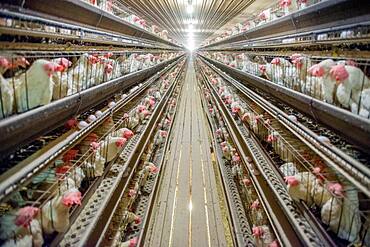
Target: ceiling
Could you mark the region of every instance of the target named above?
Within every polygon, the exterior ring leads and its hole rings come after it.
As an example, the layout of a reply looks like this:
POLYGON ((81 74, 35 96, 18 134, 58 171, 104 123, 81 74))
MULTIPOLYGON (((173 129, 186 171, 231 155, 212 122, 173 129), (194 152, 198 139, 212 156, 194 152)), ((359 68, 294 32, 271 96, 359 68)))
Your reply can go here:
POLYGON ((180 0, 119 0, 139 16, 154 23, 168 31, 170 37, 187 46, 199 46, 204 40, 223 27, 227 23, 235 17, 239 15, 243 10, 254 2, 264 2, 267 0, 180 0), (192 12, 189 6, 192 6, 192 12))
POLYGON ((225 30, 229 30, 233 27, 238 23, 244 22, 244 21, 256 18, 260 12, 261 13, 264 10, 275 5, 277 1, 271 0, 257 0, 252 3, 244 10, 237 16, 235 17, 220 29, 216 30, 216 32, 209 37, 209 39, 213 39, 212 38, 222 34, 225 30))

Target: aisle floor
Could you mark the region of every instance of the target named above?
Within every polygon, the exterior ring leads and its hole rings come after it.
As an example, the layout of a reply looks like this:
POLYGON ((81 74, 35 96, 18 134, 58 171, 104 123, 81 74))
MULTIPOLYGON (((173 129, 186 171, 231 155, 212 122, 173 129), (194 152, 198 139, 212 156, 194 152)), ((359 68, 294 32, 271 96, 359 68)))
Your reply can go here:
POLYGON ((209 136, 206 120, 201 104, 200 94, 197 85, 193 63, 190 59, 182 91, 179 108, 170 137, 171 142, 170 149, 167 153, 167 160, 163 167, 159 190, 154 206, 145 246, 227 246, 227 236, 225 229, 224 206, 217 190, 217 178, 212 163, 209 136))

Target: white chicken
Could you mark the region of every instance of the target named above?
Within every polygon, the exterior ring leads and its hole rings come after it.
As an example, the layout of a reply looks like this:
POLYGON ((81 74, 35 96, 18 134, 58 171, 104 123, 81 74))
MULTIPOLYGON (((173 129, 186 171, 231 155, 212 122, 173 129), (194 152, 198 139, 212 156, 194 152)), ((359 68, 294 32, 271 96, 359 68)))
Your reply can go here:
POLYGON ((134 136, 134 132, 127 128, 121 128, 117 130, 113 132, 112 132, 111 136, 114 137, 122 137, 126 139, 127 140, 128 140, 134 136))
POLYGON ((293 0, 280 0, 279 3, 280 7, 283 9, 284 13, 284 15, 287 15, 291 13, 292 12, 296 11, 298 9, 297 2, 295 0, 291 1, 293 0))
POLYGON ((359 207, 358 194, 355 188, 346 187, 346 197, 344 198, 333 197, 326 202, 322 207, 321 212, 321 216, 322 220, 325 224, 329 225, 330 229, 335 233, 341 238, 352 242, 360 240, 359 238, 359 234, 361 227, 361 223, 359 207))
POLYGON ((139 176, 138 180, 140 187, 143 187, 145 184, 147 180, 150 173, 154 174, 158 172, 158 167, 156 166, 151 162, 146 161, 144 164, 144 168, 139 172, 139 176))
POLYGON ((367 77, 362 71, 362 70, 354 66, 346 65, 339 64, 331 68, 330 73, 331 77, 339 84, 336 95, 338 100, 344 107, 348 108, 353 103, 358 104, 360 101, 361 91, 370 87, 370 81, 367 77))
POLYGON ((226 160, 231 161, 232 157, 232 146, 227 142, 225 141, 220 144, 221 146, 222 151, 223 155, 223 156, 226 160))
POLYGON ((364 89, 361 94, 361 98, 359 114, 361 116, 368 118, 370 117, 370 88, 366 89, 364 89))
POLYGON ((295 165, 294 163, 290 162, 286 163, 285 163, 279 167, 279 169, 284 175, 285 176, 293 176, 300 172, 299 171, 295 165))
POLYGON ((59 65, 60 67, 56 73, 52 75, 53 84, 54 82, 53 89, 53 100, 56 100, 64 97, 67 96, 69 86, 70 87, 71 87, 73 82, 71 76, 68 76, 67 70, 72 64, 68 59, 64 58, 57 58, 50 61, 59 65))
POLYGON ((138 242, 137 237, 135 237, 125 242, 122 242, 118 244, 118 247, 136 247, 137 243, 138 242))
POLYGON ((53 92, 53 86, 52 75, 61 68, 58 64, 42 59, 37 59, 26 72, 18 76, 14 81, 16 106, 17 112, 23 112, 36 107, 48 104, 51 101, 53 92))
POLYGON ((81 205, 81 194, 76 188, 72 188, 62 194, 57 195, 52 199, 47 202, 41 209, 40 222, 42 222, 42 228, 44 233, 49 234, 53 233, 54 231, 59 232, 64 232, 68 229, 69 225, 69 209, 74 205, 81 205))
MULTIPOLYGON (((26 242, 24 238, 28 236, 32 236, 31 241, 28 241, 27 239, 28 245, 25 245, 26 246, 41 247, 43 247, 42 246, 44 242, 42 228, 40 223, 37 219, 33 219, 31 222, 29 227, 27 228, 22 228, 19 233, 21 235, 19 236, 24 236, 22 241, 24 241, 26 242)), ((18 242, 16 246, 24 246, 24 245, 19 245, 19 243, 18 242)))
POLYGON ((96 151, 95 156, 95 176, 102 176, 104 172, 105 163, 111 161, 119 154, 127 140, 127 139, 120 137, 108 137, 99 143, 99 146, 96 151))
POLYGON ((135 53, 136 54, 131 54, 129 58, 130 64, 130 71, 129 69, 130 73, 132 73, 138 71, 140 69, 141 61, 142 60, 141 56, 135 53))
POLYGON ((168 132, 164 130, 159 130, 156 135, 155 140, 155 145, 157 145, 158 146, 163 144, 163 142, 164 144, 168 134, 168 132))
POLYGON ((5 242, 2 246, 3 247, 26 247, 33 246, 33 240, 31 235, 27 235, 21 238, 15 239, 11 239, 5 242))
MULTIPOLYGON (((42 234, 40 239, 40 226, 39 222, 35 219, 38 215, 40 210, 38 208, 30 206, 25 207, 21 208, 14 213, 5 214, 0 217, 0 239, 5 240, 15 238, 19 239, 27 235, 30 236, 31 234, 34 239, 34 243, 41 247, 43 241, 42 234)), ((32 246, 32 237, 30 242, 32 246)))
POLYGON ((334 66, 337 64, 331 59, 326 59, 317 64, 310 67, 308 71, 312 76, 318 77, 321 79, 321 83, 323 88, 323 99, 328 103, 332 104, 334 99, 333 97, 336 83, 336 81, 332 79, 329 73, 332 66, 334 66))
POLYGON ((1 97, 0 102, 0 119, 3 118, 7 117, 13 113, 14 95, 14 91, 11 83, 12 83, 11 79, 5 79, 1 73, 0 76, 0 93, 1 97))
POLYGON ((308 206, 312 206, 313 200, 311 193, 312 189, 316 186, 317 182, 316 177, 310 172, 301 172, 299 173, 298 173, 293 176, 287 176, 286 175, 285 180, 287 183, 287 190, 292 199, 296 201, 302 201, 306 202, 308 206))

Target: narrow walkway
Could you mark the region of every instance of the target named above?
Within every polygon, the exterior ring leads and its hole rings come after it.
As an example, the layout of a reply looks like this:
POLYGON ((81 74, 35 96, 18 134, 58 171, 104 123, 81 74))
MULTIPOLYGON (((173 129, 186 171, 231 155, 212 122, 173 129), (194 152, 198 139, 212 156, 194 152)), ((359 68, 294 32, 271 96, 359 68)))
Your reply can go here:
POLYGON ((209 148, 210 144, 206 120, 202 109, 200 96, 196 81, 193 61, 190 61, 183 88, 179 107, 171 136, 171 143, 170 150, 167 154, 167 161, 164 167, 158 195, 155 202, 145 245, 153 247, 162 246, 193 246, 197 247, 212 246, 227 246, 221 206, 217 191, 217 185, 209 148))

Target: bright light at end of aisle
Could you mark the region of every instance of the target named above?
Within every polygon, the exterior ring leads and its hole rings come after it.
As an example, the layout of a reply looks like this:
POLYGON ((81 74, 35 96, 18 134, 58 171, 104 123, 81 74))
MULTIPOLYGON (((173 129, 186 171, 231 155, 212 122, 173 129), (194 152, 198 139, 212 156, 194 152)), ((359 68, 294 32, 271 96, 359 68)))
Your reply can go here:
POLYGON ((188 31, 189 33, 194 32, 194 26, 191 24, 189 24, 188 27, 188 31))
POLYGON ((191 5, 190 3, 186 8, 186 10, 188 14, 192 14, 194 10, 193 7, 192 3, 191 5))
POLYGON ((190 52, 194 51, 195 47, 194 40, 190 38, 188 39, 187 48, 188 48, 190 52))

